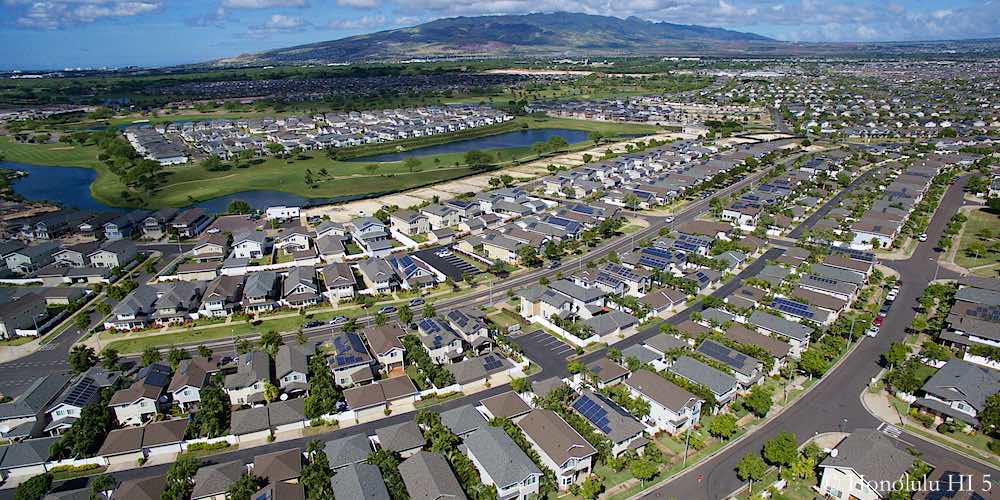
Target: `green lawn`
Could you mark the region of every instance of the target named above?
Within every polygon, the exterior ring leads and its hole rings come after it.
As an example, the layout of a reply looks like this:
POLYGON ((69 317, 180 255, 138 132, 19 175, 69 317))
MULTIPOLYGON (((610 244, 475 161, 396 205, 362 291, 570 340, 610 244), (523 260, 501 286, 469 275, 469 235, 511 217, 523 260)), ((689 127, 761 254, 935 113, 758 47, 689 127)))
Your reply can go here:
POLYGON ((970 246, 977 243, 984 245, 988 250, 991 245, 1000 244, 1000 215, 991 213, 984 208, 967 212, 968 220, 965 224, 961 239, 955 257, 955 263, 967 269, 977 267, 1000 263, 1000 251, 988 251, 977 254, 969 251, 970 246))
MULTIPOLYGON (((406 190, 479 173, 484 171, 462 165, 464 153, 450 153, 415 157, 420 164, 411 170, 400 162, 333 161, 319 150, 305 153, 306 159, 267 158, 263 163, 246 168, 209 172, 199 164, 168 167, 167 183, 145 202, 150 207, 183 206, 231 193, 254 190, 276 190, 313 198, 370 195, 406 190), (315 188, 305 184, 306 169, 313 172, 315 188), (326 177, 317 173, 322 169, 327 171, 326 177)), ((99 177, 90 188, 96 199, 110 205, 126 205, 121 196, 123 186, 97 158, 98 148, 57 144, 47 145, 18 144, 5 137, 0 137, 0 152, 8 161, 59 166, 82 166, 96 169, 99 177)), ((567 128, 601 132, 607 134, 652 133, 657 129, 648 126, 550 118, 520 117, 497 132, 505 132, 522 128, 567 128)), ((530 146, 490 150, 503 164, 535 158, 530 146)), ((592 146, 588 141, 571 145, 571 150, 592 146)))

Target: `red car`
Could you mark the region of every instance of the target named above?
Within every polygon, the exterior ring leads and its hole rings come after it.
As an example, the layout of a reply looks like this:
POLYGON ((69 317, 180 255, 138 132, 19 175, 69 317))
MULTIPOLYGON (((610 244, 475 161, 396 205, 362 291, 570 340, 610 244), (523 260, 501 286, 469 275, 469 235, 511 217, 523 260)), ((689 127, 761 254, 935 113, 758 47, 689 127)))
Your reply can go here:
POLYGON ((880 327, 882 325, 884 318, 885 317, 879 316, 874 319, 873 324, 874 326, 878 326, 880 327))

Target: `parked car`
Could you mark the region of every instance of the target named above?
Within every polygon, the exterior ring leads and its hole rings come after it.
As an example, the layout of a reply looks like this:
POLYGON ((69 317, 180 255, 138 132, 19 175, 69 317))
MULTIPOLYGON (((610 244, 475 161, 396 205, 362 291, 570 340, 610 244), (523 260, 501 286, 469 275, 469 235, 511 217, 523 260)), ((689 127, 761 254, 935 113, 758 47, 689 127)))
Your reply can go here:
POLYGON ((556 269, 561 266, 561 261, 559 260, 551 260, 548 266, 548 269, 556 269))
POLYGON ((877 327, 881 327, 884 320, 884 317, 880 316, 877 316, 873 321, 873 325, 877 327))
POLYGON ((674 222, 675 218, 674 216, 666 216, 664 219, 665 223, 669 223, 667 224, 674 222))
POLYGON ((423 305, 426 301, 422 298, 418 297, 414 298, 409 301, 409 306, 414 307, 423 305))
POLYGON ((887 294, 886 299, 886 301, 892 302, 896 299, 898 295, 897 292, 891 291, 887 294))
POLYGON ((323 326, 323 322, 319 321, 310 321, 304 324, 305 329, 306 328, 314 328, 318 327, 323 326))
POLYGON ((378 313, 384 314, 388 314, 395 313, 398 309, 394 306, 382 306, 378 311, 378 313))
POLYGON ((928 237, 926 233, 922 233, 917 236, 918 241, 923 242, 927 241, 928 237))
POLYGON ((330 326, 331 325, 336 325, 348 322, 348 318, 344 316, 338 316, 333 318, 329 321, 330 326))
POLYGON ((870 337, 875 337, 880 332, 880 328, 876 326, 873 326, 866 331, 866 335, 870 337))

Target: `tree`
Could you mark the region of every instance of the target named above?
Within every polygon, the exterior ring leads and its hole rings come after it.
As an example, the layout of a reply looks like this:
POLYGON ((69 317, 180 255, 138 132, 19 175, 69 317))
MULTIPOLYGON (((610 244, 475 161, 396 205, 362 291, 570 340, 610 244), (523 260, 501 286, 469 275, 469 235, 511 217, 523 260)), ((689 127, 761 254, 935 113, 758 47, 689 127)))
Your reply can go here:
POLYGON ((520 263, 523 265, 530 267, 536 267, 542 264, 542 259, 539 257, 536 249, 530 245, 523 245, 516 250, 516 254, 520 263))
POLYGON ((243 474, 238 480, 233 483, 227 488, 225 496, 226 500, 251 500, 252 496, 267 482, 249 472, 243 474))
POLYGON ((303 467, 299 481, 305 490, 307 500, 325 500, 335 498, 330 481, 332 473, 329 467, 328 457, 325 455, 323 442, 316 440, 312 440, 307 444, 306 451, 307 462, 303 467))
POLYGON ((772 406, 773 402, 772 398, 773 394, 773 390, 768 386, 758 384, 753 387, 748 395, 743 401, 744 406, 756 416, 762 418, 768 413, 772 406))
POLYGON ((996 433, 1000 426, 1000 393, 995 393, 987 398, 984 407, 979 416, 982 427, 992 434, 996 433))
POLYGON ((197 347, 198 355, 207 359, 212 358, 213 354, 214 354, 212 349, 202 344, 197 347))
POLYGON ((150 346, 145 349, 142 354, 141 359, 141 364, 144 366, 148 366, 154 363, 160 362, 162 358, 159 351, 154 347, 150 346))
POLYGON ((227 209, 228 213, 233 214, 248 214, 252 212, 252 207, 246 202, 242 200, 232 200, 228 205, 227 209))
POLYGON ((595 474, 591 474, 582 484, 580 488, 580 496, 585 499, 592 500, 596 499, 603 492, 604 488, 603 478, 595 474))
POLYGON ((404 304, 398 307, 397 316, 399 320, 403 325, 409 325, 413 318, 413 314, 411 309, 408 304, 404 304))
POLYGON ((267 402, 270 403, 278 399, 280 392, 279 388, 269 381, 264 383, 264 397, 267 402))
POLYGON ((588 134, 587 138, 595 144, 595 145, 599 143, 604 137, 602 133, 597 131, 593 131, 588 134))
POLYGON ((641 485, 643 487, 645 482, 654 478, 658 471, 657 464, 645 457, 641 459, 633 460, 629 465, 629 472, 636 478, 640 479, 641 485))
POLYGON ((422 314, 424 318, 432 318, 436 316, 436 311, 434 306, 430 302, 424 303, 422 314))
POLYGON ((117 482, 114 477, 106 474, 102 474, 91 479, 90 482, 91 498, 98 499, 109 499, 113 490, 115 489, 117 482))
POLYGON ((274 330, 269 330, 263 334, 260 339, 260 345, 262 350, 272 357, 276 356, 278 350, 283 343, 282 337, 274 330))
POLYGON ((637 195, 630 192, 624 197, 623 201, 625 205, 635 211, 641 202, 641 201, 637 195))
POLYGON ((48 492, 51 487, 53 481, 53 477, 51 473, 45 473, 36 475, 19 484, 14 495, 14 500, 41 500, 48 492))
POLYGON ((471 167, 482 167, 490 165, 494 160, 493 156, 489 153, 478 150, 470 150, 465 153, 464 158, 464 163, 471 167))
POLYGON ((111 311, 112 309, 111 305, 105 302, 100 302, 95 306, 95 310, 103 316, 107 316, 111 311))
POLYGON ((404 483, 398 470, 399 460, 395 453, 382 449, 371 453, 366 461, 369 464, 378 466, 383 478, 386 487, 392 500, 408 500, 409 497, 404 483))
POLYGON ((749 481, 751 495, 752 491, 753 482, 761 479, 766 471, 767 466, 763 459, 758 455, 754 454, 745 454, 739 461, 736 467, 737 474, 740 479, 745 481, 749 481))
POLYGON ((389 320, 386 314, 380 311, 375 314, 373 318, 373 322, 375 326, 381 326, 385 324, 389 320))
POLYGON ((515 378, 510 381, 511 387, 512 390, 517 393, 525 393, 531 390, 531 382, 525 376, 520 378, 515 378))
POLYGON ((77 345, 70 350, 68 360, 73 373, 81 373, 87 370, 96 364, 98 360, 95 351, 92 347, 81 345, 77 345))
POLYGON ((882 356, 882 362, 887 366, 891 368, 901 365, 907 358, 910 349, 905 345, 899 342, 892 342, 889 348, 882 356))
POLYGON ((89 313, 85 312, 81 312, 75 316, 74 320, 74 324, 78 329, 83 330, 89 325, 90 321, 89 313))
POLYGON ((811 376, 821 376, 826 370, 828 365, 826 360, 818 350, 810 348, 802 353, 798 365, 800 369, 811 376))
POLYGON ((200 437, 211 438, 222 436, 228 432, 230 425, 230 399, 221 386, 218 380, 214 380, 201 389, 198 411, 193 414, 190 432, 200 437))
POLYGON ((167 354, 167 360, 171 367, 176 370, 182 360, 190 359, 190 354, 186 351, 177 347, 173 347, 167 354))
POLYGON ((762 455, 765 460, 770 464, 778 466, 780 472, 780 468, 792 465, 798 459, 798 453, 796 436, 792 433, 788 432, 781 432, 775 437, 766 441, 763 446, 762 455))
POLYGON ((304 402, 304 410, 307 417, 311 419, 318 418, 323 415, 336 412, 336 403, 340 398, 340 392, 336 387, 331 373, 323 356, 317 356, 310 357, 308 369, 309 373, 310 391, 304 402))
POLYGON ((407 157, 404 161, 404 166, 407 168, 408 172, 413 173, 421 164, 420 160, 413 157, 407 157))
POLYGON ((114 370, 119 368, 120 358, 119 352, 115 348, 108 347, 103 350, 100 355, 102 367, 108 370, 114 370))
POLYGON ((709 426, 708 431, 710 435, 726 440, 730 439, 737 431, 737 420, 734 415, 727 413, 721 413, 714 418, 709 426))
POLYGON ((238 338, 235 343, 235 350, 237 354, 241 356, 246 354, 254 350, 255 344, 247 339, 243 338, 238 338))

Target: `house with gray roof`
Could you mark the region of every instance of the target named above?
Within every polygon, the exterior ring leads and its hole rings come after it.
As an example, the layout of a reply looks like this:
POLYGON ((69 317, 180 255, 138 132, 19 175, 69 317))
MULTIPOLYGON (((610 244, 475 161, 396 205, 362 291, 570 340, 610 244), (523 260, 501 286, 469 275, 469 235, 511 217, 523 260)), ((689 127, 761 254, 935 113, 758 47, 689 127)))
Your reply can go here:
POLYGON ((324 452, 327 456, 330 468, 335 471, 343 467, 359 463, 365 461, 373 450, 368 436, 364 433, 359 432, 340 438, 326 442, 324 446, 324 452))
POLYGON ((451 372, 454 377, 457 384, 462 385, 487 380, 492 376, 497 374, 506 372, 515 366, 510 361, 496 353, 492 353, 479 356, 473 357, 451 364, 447 365, 446 369, 451 372))
POLYGON ((331 479, 331 486, 337 497, 361 500, 391 500, 378 466, 362 463, 353 463, 345 467, 339 469, 331 479))
POLYGON ((259 271, 248 274, 244 284, 243 293, 242 306, 244 310, 250 313, 269 311, 278 307, 280 298, 279 283, 279 275, 273 271, 259 271))
POLYGON ((521 499, 537 493, 542 473, 534 463, 501 428, 486 426, 466 435, 460 448, 470 459, 479 472, 482 482, 487 485, 495 485, 497 492, 497 498, 501 500, 521 499))
POLYGON ((49 450, 52 444, 62 439, 57 437, 49 437, 47 438, 31 439, 19 442, 6 447, 0 465, 0 473, 4 477, 20 475, 32 475, 44 472, 43 464, 49 460, 50 454, 49 450))
POLYGON ((479 411, 471 404, 461 406, 440 413, 440 419, 442 424, 458 437, 462 437, 478 429, 487 425, 487 421, 479 411))
POLYGON ((100 400, 100 393, 103 388, 113 386, 121 376, 121 372, 113 371, 108 371, 96 366, 76 376, 49 405, 45 411, 49 422, 43 431, 56 436, 70 427, 80 415, 84 407, 100 400))
POLYGON ((942 418, 958 420, 974 427, 980 427, 979 414, 985 408, 986 399, 1000 390, 1000 371, 959 359, 951 359, 923 384, 918 393, 922 395, 912 404, 942 418))
POLYGON ((683 356, 675 360, 670 369, 671 372, 692 382, 704 385, 710 389, 715 397, 718 407, 723 407, 733 399, 739 389, 739 384, 736 378, 696 359, 688 356, 683 356))
POLYGON ((795 322, 786 319, 763 311, 755 310, 748 319, 748 323, 764 334, 776 336, 788 342, 791 345, 790 356, 797 358, 808 347, 812 333, 812 329, 795 322))
POLYGON ((458 480, 442 454, 424 451, 419 451, 400 463, 398 469, 411 500, 442 500, 447 499, 464 500, 466 497, 458 480))
POLYGON ((397 453, 403 458, 411 456, 421 449, 425 445, 425 440, 416 422, 412 420, 384 427, 377 429, 375 434, 377 442, 380 448, 397 453))
POLYGON ((10 401, 0 404, 0 436, 10 439, 20 439, 39 436, 45 423, 45 414, 48 407, 63 389, 68 381, 66 377, 60 374, 52 374, 36 378, 26 390, 10 401))
POLYGON ((248 408, 235 411, 231 413, 230 434, 237 436, 238 440, 247 440, 264 439, 271 433, 267 406, 258 406, 256 407, 248 408))
POLYGON ((539 455, 543 464, 555 473, 557 485, 561 491, 567 489, 572 485, 583 481, 591 472, 596 449, 554 411, 539 408, 531 411, 517 422, 517 426, 523 431, 525 437, 539 455))
POLYGON ((271 361, 267 354, 259 351, 254 351, 242 355, 236 359, 237 367, 236 372, 225 376, 223 389, 229 395, 232 405, 247 405, 262 404, 264 400, 264 383, 272 381, 271 374, 271 361))
POLYGON ((198 469, 193 479, 194 486, 191 496, 191 500, 198 500, 216 498, 220 495, 224 495, 231 484, 239 480, 241 476, 247 472, 247 467, 240 459, 223 463, 203 466, 198 469))
POLYGON ((724 364, 729 367, 741 386, 745 388, 755 384, 763 380, 763 362, 757 359, 707 338, 697 347, 696 352, 724 364))
POLYGON ((630 377, 624 382, 632 397, 639 397, 650 404, 650 413, 643 418, 643 422, 653 434, 661 431, 665 431, 671 434, 676 434, 699 422, 701 409, 703 401, 688 391, 666 380, 657 374, 645 369, 641 369, 632 373, 630 377))
POLYGON ((305 392, 309 390, 308 375, 308 363, 309 357, 315 354, 316 345, 310 341, 305 344, 291 343, 280 346, 274 358, 275 368, 275 377, 282 392, 289 394, 305 392))
POLYGON ((833 498, 856 498, 860 500, 872 500, 889 497, 890 490, 881 488, 880 484, 887 486, 901 478, 913 465, 915 458, 902 449, 888 436, 873 429, 858 429, 843 439, 836 447, 836 454, 832 453, 819 464, 822 475, 819 487, 820 492, 833 498))
POLYGON ((575 411, 589 421, 598 431, 606 436, 611 442, 613 455, 618 456, 629 450, 640 450, 648 441, 643 435, 646 428, 624 409, 612 401, 606 396, 588 389, 583 389, 571 406, 575 411))

